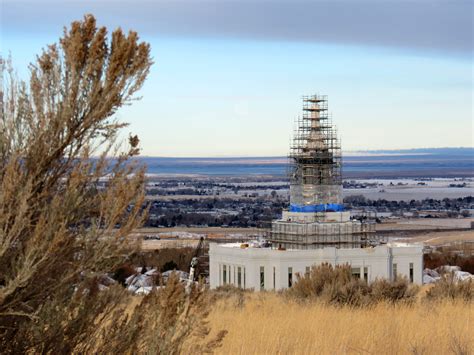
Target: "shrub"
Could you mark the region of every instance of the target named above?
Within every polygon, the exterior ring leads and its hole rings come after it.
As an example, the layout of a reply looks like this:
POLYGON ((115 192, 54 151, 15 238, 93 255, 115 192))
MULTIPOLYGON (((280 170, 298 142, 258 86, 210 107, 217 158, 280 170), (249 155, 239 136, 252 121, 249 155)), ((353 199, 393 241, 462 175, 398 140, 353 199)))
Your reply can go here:
POLYGON ((381 279, 369 284, 362 280, 351 275, 351 267, 348 265, 338 265, 335 267, 329 264, 323 264, 314 267, 308 275, 302 276, 298 275, 297 280, 294 286, 286 291, 287 295, 298 300, 305 300, 318 299, 324 302, 338 305, 363 306, 383 301, 394 302, 410 302, 414 300, 418 291, 418 287, 409 283, 406 278, 399 278, 395 281, 390 281, 381 279))
POLYGON ((371 297, 374 302, 383 301, 387 301, 392 303, 400 301, 408 302, 412 302, 414 301, 419 290, 419 286, 409 283, 406 277, 399 277, 394 281, 389 281, 385 279, 378 279, 373 282, 370 286, 371 292, 371 297))
POLYGON ((359 279, 351 278, 347 283, 330 283, 325 286, 321 295, 323 300, 331 304, 339 305, 360 306, 366 305, 370 303, 370 288, 367 283, 359 279))
POLYGON ((58 333, 56 337, 72 344, 87 333, 85 323, 98 317, 93 312, 105 308, 89 305, 83 309, 91 313, 65 325, 72 318, 71 309, 79 314, 74 302, 81 299, 70 290, 82 289, 84 281, 114 270, 138 245, 130 235, 146 218, 146 211, 142 207, 145 200, 145 168, 132 159, 139 153, 139 138, 130 135, 128 145, 120 144, 120 131, 126 124, 117 120, 114 115, 122 106, 130 104, 146 78, 152 63, 149 44, 140 41, 135 31, 125 34, 119 29, 113 31, 110 38, 105 27, 98 28, 93 15, 86 15, 83 21, 74 21, 57 44, 47 46, 30 66, 28 83, 17 80, 14 69, 0 57, 0 76, 7 78, 0 90, 0 243, 0 328, 0 340, 16 353, 26 352, 31 346, 39 352, 64 352, 50 347, 47 340, 42 341, 42 330, 69 329, 67 334, 58 333), (54 306, 55 317, 43 312, 49 305, 54 306), (32 332, 37 324, 41 324, 37 332, 32 332))
POLYGON ((28 327, 21 327, 14 343, 0 337, 0 348, 3 353, 19 353, 17 349, 22 349, 22 353, 36 353, 123 354, 147 353, 154 354, 207 353, 220 346, 226 332, 221 330, 213 337, 209 337, 210 330, 207 319, 212 302, 210 293, 201 285, 194 286, 188 293, 176 276, 172 274, 166 287, 156 289, 146 296, 142 297, 133 296, 119 285, 114 285, 103 291, 99 291, 95 278, 83 282, 77 292, 72 291, 70 300, 65 308, 59 300, 54 299, 45 303, 38 313, 39 321, 30 323, 28 327), (45 321, 48 327, 44 326, 45 321))
MULTIPOLYGON (((109 327, 102 331, 102 339, 105 345, 110 344, 109 349, 113 349, 113 353, 141 353, 164 354, 197 353, 209 353, 220 346, 227 331, 218 331, 215 337, 209 339, 210 330, 207 320, 212 303, 212 296, 203 285, 193 285, 187 293, 185 287, 174 272, 168 280, 166 287, 159 288, 142 298, 140 303, 134 308, 129 317, 121 317, 118 313, 109 327)), ((97 352, 101 348, 92 350, 97 352)))
MULTIPOLYGON (((47 354, 90 353, 162 353, 173 354, 184 352, 184 344, 194 340, 193 352, 209 352, 221 342, 224 332, 206 343, 203 339, 209 334, 206 319, 210 305, 208 293, 201 287, 193 287, 188 294, 176 279, 145 297, 132 297, 120 284, 104 288, 98 284, 100 277, 121 265, 140 244, 130 235, 146 219, 145 196, 145 168, 132 158, 139 154, 139 139, 135 136, 129 136, 128 145, 120 144, 120 130, 127 125, 117 120, 115 114, 122 106, 130 104, 146 79, 152 63, 149 44, 140 41, 137 32, 129 31, 127 35, 119 28, 108 37, 106 27, 97 28, 95 18, 87 14, 82 21, 75 21, 64 33, 58 44, 47 46, 30 67, 29 82, 17 82, 14 69, 0 57, 0 75, 6 79, 0 93, 0 354, 43 353, 47 354)), ((117 274, 122 280, 131 270, 125 266, 117 274)))
POLYGON ((463 281, 457 280, 456 279, 453 273, 447 273, 427 292, 426 296, 428 300, 441 300, 446 299, 461 300, 471 302, 474 300, 474 282, 472 279, 463 281))
POLYGON ((347 284, 352 279, 349 265, 339 265, 334 268, 331 264, 323 263, 323 264, 313 267, 309 274, 302 276, 298 274, 297 279, 293 287, 288 290, 288 294, 296 298, 303 299, 315 297, 320 297, 326 288, 326 293, 332 289, 336 289, 343 285, 347 284))

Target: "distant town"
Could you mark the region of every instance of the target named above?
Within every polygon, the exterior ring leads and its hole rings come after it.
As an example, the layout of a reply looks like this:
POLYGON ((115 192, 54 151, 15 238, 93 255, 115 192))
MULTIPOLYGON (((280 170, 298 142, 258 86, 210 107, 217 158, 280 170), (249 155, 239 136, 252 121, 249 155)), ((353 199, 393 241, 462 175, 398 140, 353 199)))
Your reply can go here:
MULTIPOLYGON (((150 178, 146 188, 149 212, 145 226, 158 228, 173 227, 215 227, 268 228, 272 220, 281 217, 282 208, 287 208, 289 201, 289 183, 279 176, 235 177, 196 176, 186 177, 154 177, 150 178)), ((414 218, 457 218, 472 217, 474 212, 474 180, 470 178, 448 179, 420 178, 418 179, 405 179, 347 180, 343 181, 345 207, 350 210, 353 218, 369 216, 380 221, 384 219, 395 219, 403 217, 414 218)))

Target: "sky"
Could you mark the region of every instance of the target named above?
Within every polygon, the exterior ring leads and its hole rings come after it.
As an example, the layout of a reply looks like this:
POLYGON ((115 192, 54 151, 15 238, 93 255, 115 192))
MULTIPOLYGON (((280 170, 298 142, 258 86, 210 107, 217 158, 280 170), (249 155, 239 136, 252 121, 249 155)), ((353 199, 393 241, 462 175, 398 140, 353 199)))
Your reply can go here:
POLYGON ((473 2, 457 0, 324 0, 309 1, 241 0, 227 1, 175 0, 171 1, 151 0, 122 1, 112 0, 0 0, 1 24, 0 51, 3 56, 10 54, 21 78, 27 79, 27 66, 46 45, 57 41, 65 26, 87 13, 94 13, 99 26, 137 30, 142 40, 150 42, 155 63, 141 93, 142 99, 118 112, 118 119, 131 123, 125 133, 139 134, 143 156, 278 156, 287 154, 295 119, 301 114, 301 96, 312 94, 324 94, 329 96, 329 110, 339 131, 343 150, 397 149, 435 147, 473 147, 473 2))

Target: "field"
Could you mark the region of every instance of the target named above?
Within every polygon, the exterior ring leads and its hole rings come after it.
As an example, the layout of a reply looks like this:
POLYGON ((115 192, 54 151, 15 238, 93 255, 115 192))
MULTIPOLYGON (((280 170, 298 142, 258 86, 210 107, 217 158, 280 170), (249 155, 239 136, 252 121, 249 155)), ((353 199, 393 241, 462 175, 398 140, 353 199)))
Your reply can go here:
POLYGON ((464 231, 429 232, 413 236, 414 237, 397 240, 403 242, 417 243, 421 242, 426 245, 433 246, 447 245, 447 244, 467 242, 474 242, 474 230, 468 230, 464 231))
POLYGON ((413 230, 441 230, 446 229, 450 230, 455 229, 466 229, 470 228, 471 222, 474 222, 474 218, 412 218, 414 219, 406 218, 400 218, 402 219, 391 221, 385 221, 381 224, 377 224, 377 230, 382 231, 390 231, 413 230))
MULTIPOLYGON (((455 218, 425 219, 405 219, 377 224, 377 230, 385 233, 394 232, 388 236, 397 238, 397 241, 404 242, 422 242, 427 245, 436 246, 463 241, 474 241, 474 230, 467 229, 474 220, 473 218, 454 219, 455 218), (408 236, 399 232, 411 232, 408 236)), ((135 237, 154 236, 160 236, 161 240, 144 240, 141 247, 145 250, 151 250, 167 248, 195 247, 198 243, 200 237, 203 236, 211 240, 213 239, 223 241, 227 239, 231 241, 258 235, 263 235, 266 230, 255 228, 233 228, 211 227, 175 227, 173 228, 141 228, 135 231, 135 237)))
POLYGON ((427 182, 425 186, 417 186, 418 181, 406 179, 381 180, 374 179, 370 180, 356 180, 362 182, 372 183, 376 182, 385 184, 383 186, 374 188, 354 189, 344 189, 344 197, 354 195, 361 195, 368 199, 374 200, 381 199, 401 201, 405 201, 429 199, 433 199, 456 198, 474 195, 474 188, 471 181, 466 181, 466 187, 449 187, 449 184, 458 183, 455 179, 439 179, 427 182), (397 186, 398 183, 405 184, 402 186, 397 186), (394 186, 388 184, 392 182, 394 186))
POLYGON ((240 301, 232 297, 217 303, 210 316, 210 325, 214 330, 227 329, 228 333, 224 340, 223 345, 217 352, 223 354, 384 354, 472 354, 474 350, 474 337, 472 331, 474 327, 474 306, 462 303, 443 302, 439 304, 426 302, 421 300, 413 306, 380 304, 366 309, 338 308, 319 303, 307 304, 300 304, 271 293, 245 295, 240 301))

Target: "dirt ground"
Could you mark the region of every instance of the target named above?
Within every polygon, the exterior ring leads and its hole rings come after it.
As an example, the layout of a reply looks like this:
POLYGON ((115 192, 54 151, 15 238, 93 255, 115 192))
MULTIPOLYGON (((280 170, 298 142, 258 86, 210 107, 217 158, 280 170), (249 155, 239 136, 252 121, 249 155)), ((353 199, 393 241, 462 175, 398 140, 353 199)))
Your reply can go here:
POLYGON ((474 218, 418 218, 416 219, 403 219, 385 222, 377 225, 376 229, 380 231, 413 230, 440 229, 468 228, 470 228, 471 222, 474 222, 474 218))
POLYGON ((141 228, 136 230, 136 233, 143 234, 171 233, 174 232, 184 232, 202 234, 245 234, 260 233, 265 231, 264 229, 254 228, 235 228, 213 227, 175 227, 171 228, 141 228))
MULTIPOLYGON (((464 241, 470 241, 474 242, 474 230, 467 230, 470 226, 474 218, 454 219, 404 219, 378 224, 375 230, 387 232, 393 231, 395 233, 403 231, 409 231, 409 236, 399 238, 397 241, 404 242, 421 242, 431 246, 437 246, 464 241)), ((194 227, 192 228, 180 227, 173 228, 142 228, 137 230, 135 235, 139 237, 156 235, 160 237, 160 240, 145 240, 142 245, 144 250, 150 250, 168 248, 196 247, 200 237, 204 236, 208 239, 229 239, 229 241, 236 238, 254 235, 261 235, 269 231, 264 229, 252 228, 194 227), (186 234, 183 237, 180 233, 186 234)))
POLYGON ((161 240, 144 240, 142 244, 142 250, 151 250, 171 248, 196 247, 201 237, 204 236, 206 239, 213 240, 217 239, 222 240, 229 239, 229 241, 239 240, 239 236, 245 237, 250 236, 260 235, 264 234, 267 230, 255 228, 236 228, 206 227, 202 228, 196 227, 192 228, 182 227, 177 227, 173 228, 144 228, 138 229, 135 233, 135 237, 140 238, 146 236, 159 236, 161 240))
POLYGON ((419 235, 415 235, 411 237, 398 240, 401 242, 422 242, 427 245, 433 246, 437 246, 466 241, 474 242, 474 230, 462 230, 460 231, 447 231, 420 233, 419 235))
POLYGON ((196 248, 200 240, 196 239, 188 239, 186 240, 144 240, 142 244, 142 250, 146 251, 162 249, 171 248, 180 248, 189 247, 196 248))
MULTIPOLYGON (((469 228, 472 222, 474 222, 474 218, 438 218, 426 219, 428 218, 410 219, 406 218, 397 220, 389 221, 379 224, 377 224, 376 229, 382 231, 413 230, 442 229, 469 228)), ((238 234, 260 234, 269 230, 258 228, 234 228, 212 227, 174 227, 172 228, 141 228, 135 231, 138 234, 146 235, 153 234, 162 234, 178 232, 183 232, 201 234, 219 235, 238 234)))

